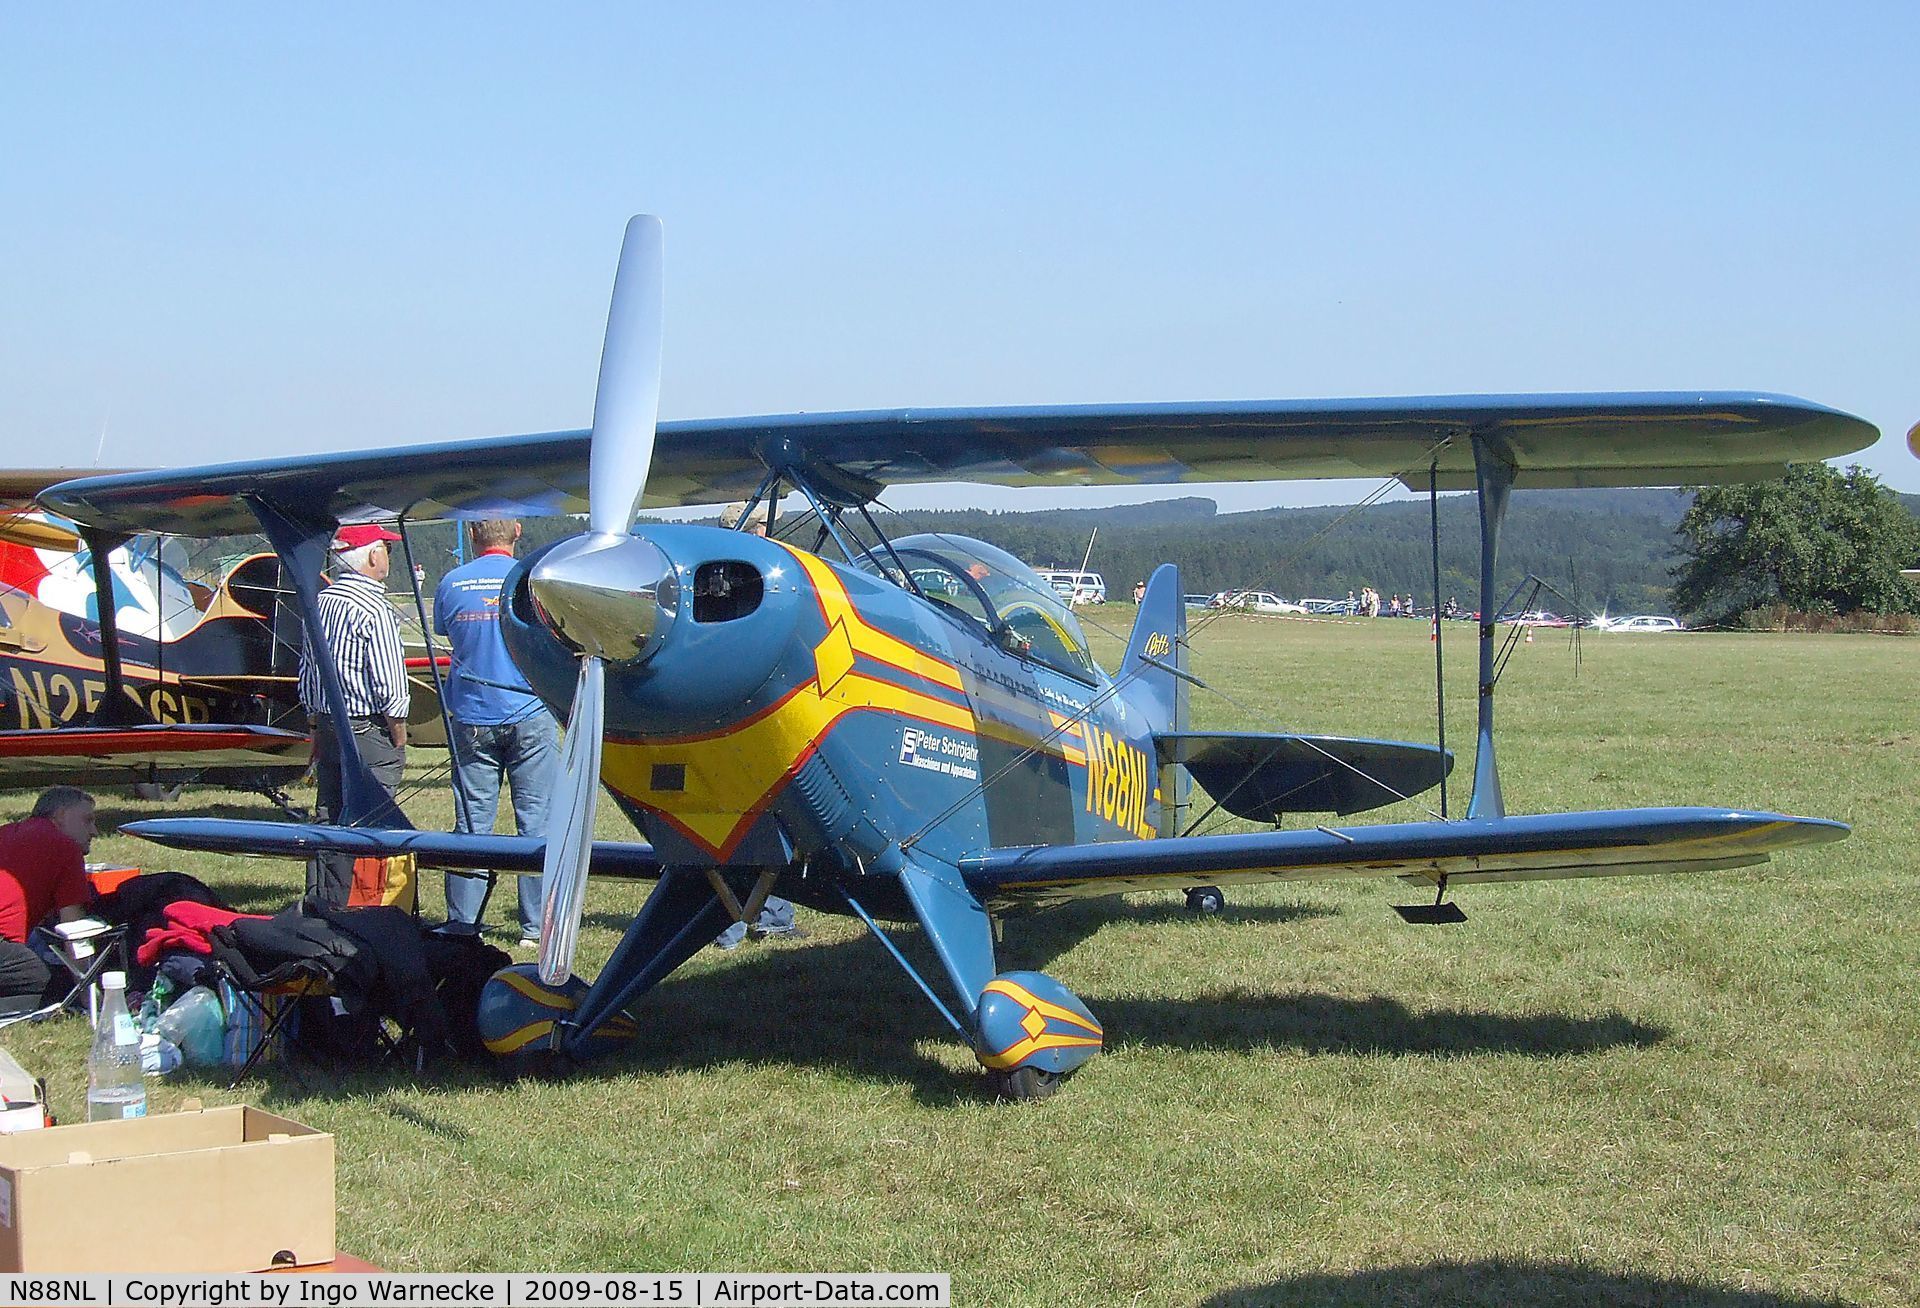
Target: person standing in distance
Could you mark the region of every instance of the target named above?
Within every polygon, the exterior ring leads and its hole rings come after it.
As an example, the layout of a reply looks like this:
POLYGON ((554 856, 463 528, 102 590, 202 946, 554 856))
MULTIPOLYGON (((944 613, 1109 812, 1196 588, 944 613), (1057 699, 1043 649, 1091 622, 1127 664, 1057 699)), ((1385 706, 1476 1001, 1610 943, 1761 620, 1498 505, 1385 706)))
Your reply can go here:
MULTIPOLYGON (((312 631, 305 634, 298 683, 300 699, 312 722, 319 821, 336 824, 342 816, 341 741, 349 732, 370 772, 387 794, 387 814, 358 815, 389 824, 398 807, 391 802, 404 772, 409 693, 397 613, 387 598, 384 585, 391 566, 388 544, 401 537, 373 523, 340 527, 334 536, 335 578, 318 593, 319 636, 337 664, 344 694, 348 722, 336 724, 325 694, 312 631)), ((352 856, 323 853, 309 863, 307 893, 333 905, 346 905, 352 882, 352 856)))
MULTIPOLYGON (((531 690, 505 648, 499 623, 502 585, 512 567, 523 527, 515 520, 481 520, 469 527, 475 558, 443 576, 435 592, 434 631, 447 638, 453 664, 445 686, 446 706, 452 720, 457 830, 493 834, 503 776, 510 786, 516 832, 523 836, 544 836, 559 760, 557 722, 531 690)), ((477 934, 488 885, 482 877, 446 875, 448 930, 477 934)), ((519 945, 537 948, 543 923, 544 883, 541 874, 518 877, 519 945)))

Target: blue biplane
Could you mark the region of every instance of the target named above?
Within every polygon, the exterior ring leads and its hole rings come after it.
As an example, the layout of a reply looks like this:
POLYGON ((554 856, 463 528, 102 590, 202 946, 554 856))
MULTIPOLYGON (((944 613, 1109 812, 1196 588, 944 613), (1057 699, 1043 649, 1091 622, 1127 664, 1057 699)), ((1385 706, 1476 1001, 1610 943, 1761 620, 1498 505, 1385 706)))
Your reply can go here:
POLYGON ((539 962, 496 975, 483 1002, 483 1025, 496 1051, 581 1057, 630 1020, 640 997, 770 893, 863 920, 973 1051, 1000 1094, 1042 1096, 1102 1047, 1100 1023, 1068 989, 1043 973, 996 970, 995 918, 1082 897, 1312 877, 1401 876, 1436 894, 1409 919, 1458 920, 1448 887, 1485 882, 1740 867, 1848 833, 1838 821, 1696 807, 1508 816, 1494 753, 1495 626, 1479 628, 1478 737, 1470 805, 1459 819, 1187 835, 1189 784, 1241 817, 1362 812, 1441 784, 1453 760, 1436 745, 1269 734, 1206 735, 1189 730, 1186 615, 1174 567, 1150 579, 1123 661, 1111 675, 1094 663, 1073 612, 1027 566, 987 544, 928 534, 889 540, 869 509, 886 485, 943 481, 1066 485, 1398 475, 1411 488, 1479 491, 1483 614, 1498 611, 1493 582, 1502 517, 1513 487, 1685 484, 1759 479, 1868 445, 1877 433, 1860 419, 1797 399, 1759 394, 1556 395, 866 412, 656 423, 661 337, 662 228, 644 215, 629 225, 614 290, 592 430, 92 478, 54 487, 45 503, 96 529, 207 534, 264 530, 288 566, 310 620, 324 554, 337 523, 588 512, 588 531, 523 560, 502 593, 509 647, 534 688, 567 721, 566 776, 546 840, 409 830, 352 756, 343 762, 350 827, 180 819, 136 822, 128 830, 174 846, 264 854, 414 852, 425 866, 547 872, 549 900, 539 962), (570 974, 588 873, 655 878, 657 885, 591 986, 570 974), (796 492, 810 508, 781 539, 691 524, 632 524, 638 507, 782 499, 796 492), (593 842, 595 798, 603 784, 648 843, 593 842), (944 976, 922 976, 888 936, 882 921, 918 922, 944 976))

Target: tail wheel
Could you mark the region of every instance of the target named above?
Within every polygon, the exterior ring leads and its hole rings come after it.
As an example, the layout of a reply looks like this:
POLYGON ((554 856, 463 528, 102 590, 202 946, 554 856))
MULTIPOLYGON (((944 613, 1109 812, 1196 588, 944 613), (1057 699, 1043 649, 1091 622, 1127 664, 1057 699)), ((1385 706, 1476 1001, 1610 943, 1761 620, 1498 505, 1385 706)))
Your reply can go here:
POLYGON ((1226 903, 1223 892, 1217 887, 1211 886, 1190 887, 1186 892, 1185 906, 1189 911, 1205 915, 1216 915, 1224 910, 1226 903))

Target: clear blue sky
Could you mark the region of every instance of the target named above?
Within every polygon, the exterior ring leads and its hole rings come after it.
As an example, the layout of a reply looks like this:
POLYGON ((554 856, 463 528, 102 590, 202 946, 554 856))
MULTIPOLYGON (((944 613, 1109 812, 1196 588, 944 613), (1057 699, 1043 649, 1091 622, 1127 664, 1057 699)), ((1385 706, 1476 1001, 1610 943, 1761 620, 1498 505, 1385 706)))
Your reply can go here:
MULTIPOLYGON (((1595 5, 505 6, 12 5, 0 11, 0 423, 10 464, 90 463, 104 426, 106 465, 170 464, 587 425, 619 231, 633 211, 662 214, 669 236, 664 417, 869 407, 1556 390, 1733 388, 1788 392, 1860 414, 1887 434, 1862 460, 1894 487, 1920 492, 1920 468, 1900 439, 1920 413, 1920 120, 1911 94, 1920 5, 1595 5)), ((1230 506, 1356 498, 1366 486, 1327 483, 1222 496, 1230 506)))

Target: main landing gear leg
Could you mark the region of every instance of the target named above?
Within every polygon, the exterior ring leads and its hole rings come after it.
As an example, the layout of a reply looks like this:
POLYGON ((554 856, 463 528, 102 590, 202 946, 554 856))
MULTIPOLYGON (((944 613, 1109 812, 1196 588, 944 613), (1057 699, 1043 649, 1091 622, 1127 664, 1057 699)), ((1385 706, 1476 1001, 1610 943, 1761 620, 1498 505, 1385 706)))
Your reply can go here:
POLYGON ((624 1010, 717 935, 731 919, 702 873, 684 868, 668 868, 592 986, 574 977, 558 988, 540 982, 535 964, 518 964, 495 973, 484 986, 479 1004, 481 1035, 489 1051, 558 1073, 588 1054, 638 1034, 624 1010))
POLYGON ((1053 978, 1034 971, 995 975, 991 920, 981 902, 959 881, 904 861, 898 871, 900 883, 961 1004, 965 1017, 956 1017, 883 934, 879 938, 972 1047, 997 1098, 1034 1099, 1052 1095, 1063 1078, 1100 1051, 1102 1030, 1079 999, 1053 978))

